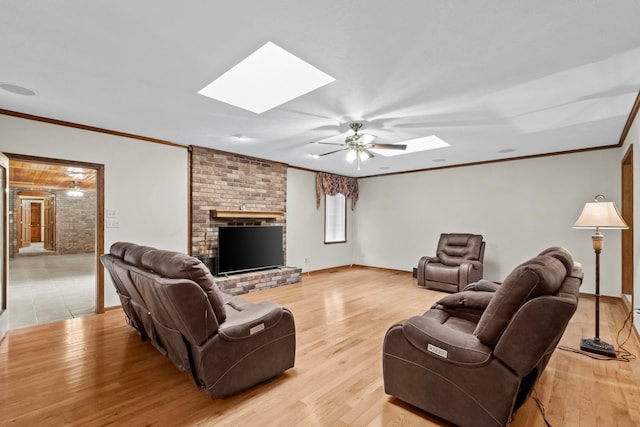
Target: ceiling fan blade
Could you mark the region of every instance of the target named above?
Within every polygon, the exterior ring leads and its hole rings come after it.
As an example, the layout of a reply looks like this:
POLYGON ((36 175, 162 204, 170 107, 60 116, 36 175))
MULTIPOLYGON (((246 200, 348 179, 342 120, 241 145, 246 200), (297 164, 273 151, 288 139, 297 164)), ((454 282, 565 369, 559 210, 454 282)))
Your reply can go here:
POLYGON ((377 136, 369 134, 358 134, 357 142, 360 144, 367 144, 371 143, 377 139, 377 136))
POLYGON ((380 149, 399 150, 405 150, 408 146, 404 144, 374 144, 369 148, 376 149, 380 149))
POLYGON ((372 158, 375 157, 374 154, 367 149, 362 150, 368 155, 368 158, 372 158))
POLYGON ((331 154, 343 151, 349 149, 347 148, 343 148, 341 149, 332 151, 318 155, 318 157, 326 156, 331 154))
POLYGON ((311 143, 317 144, 328 145, 342 146, 345 144, 341 143, 324 142, 320 141, 315 141, 311 143))

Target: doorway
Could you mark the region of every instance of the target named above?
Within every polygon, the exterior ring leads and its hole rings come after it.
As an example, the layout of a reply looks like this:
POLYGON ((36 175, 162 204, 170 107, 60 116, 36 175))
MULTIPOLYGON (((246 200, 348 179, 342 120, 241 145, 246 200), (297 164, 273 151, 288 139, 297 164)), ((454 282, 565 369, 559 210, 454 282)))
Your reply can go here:
POLYGON ((56 245, 55 240, 56 221, 55 202, 55 193, 48 191, 23 190, 17 192, 16 210, 15 221, 16 219, 17 248, 18 254, 33 253, 48 253, 55 252, 56 245))
POLYGON ((10 329, 61 320, 97 313, 104 312, 103 275, 99 257, 103 250, 103 165, 9 154, 9 245, 10 267, 8 281, 8 303, 10 329))

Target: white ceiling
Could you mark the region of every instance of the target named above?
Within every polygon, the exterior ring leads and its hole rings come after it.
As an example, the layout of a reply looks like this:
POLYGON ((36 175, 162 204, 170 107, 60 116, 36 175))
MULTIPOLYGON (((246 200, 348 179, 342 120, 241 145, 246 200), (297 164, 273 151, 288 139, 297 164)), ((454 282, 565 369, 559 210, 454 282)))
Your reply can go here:
POLYGON ((185 1, 117 0, 0 1, 0 82, 22 86, 36 92, 31 97, 0 90, 0 108, 170 141, 178 144, 203 146, 283 162, 295 166, 353 176, 366 176, 617 144, 640 87, 640 2, 636 0, 597 1, 573 0, 514 1, 370 0, 185 1), (197 92, 269 40, 334 77, 336 81, 259 115, 201 96, 197 92), (377 156, 364 163, 360 171, 345 161, 344 153, 312 158, 333 147, 310 143, 319 140, 343 141, 353 120, 365 120, 364 132, 379 136, 376 142, 389 144, 434 134, 452 146, 429 151, 389 157, 377 156), (244 142, 236 135, 249 136, 244 142))

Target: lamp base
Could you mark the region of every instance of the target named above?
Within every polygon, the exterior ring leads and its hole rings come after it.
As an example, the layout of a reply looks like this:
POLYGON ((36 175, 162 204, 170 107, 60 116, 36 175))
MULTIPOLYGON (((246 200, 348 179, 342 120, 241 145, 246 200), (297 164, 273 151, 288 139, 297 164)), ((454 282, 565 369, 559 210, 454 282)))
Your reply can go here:
POLYGON ((597 338, 592 339, 582 339, 580 349, 583 351, 597 354, 613 358, 616 358, 615 350, 613 346, 597 338))

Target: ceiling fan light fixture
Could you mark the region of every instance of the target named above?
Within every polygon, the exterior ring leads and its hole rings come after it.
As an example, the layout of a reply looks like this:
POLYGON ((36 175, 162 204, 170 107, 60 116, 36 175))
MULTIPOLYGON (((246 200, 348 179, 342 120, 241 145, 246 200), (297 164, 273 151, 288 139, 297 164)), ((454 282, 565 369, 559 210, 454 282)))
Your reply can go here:
POLYGON ((362 150, 363 151, 359 151, 358 154, 359 157, 361 162, 362 162, 366 161, 369 157, 368 153, 366 151, 362 150))
POLYGON ((353 161, 355 161, 358 156, 358 154, 356 150, 352 149, 347 152, 346 159, 349 163, 353 163, 353 161))
POLYGON ((67 191, 67 195, 70 197, 82 197, 83 195, 83 191, 82 191, 78 188, 77 183, 75 180, 73 183, 73 187, 69 190, 67 191))

